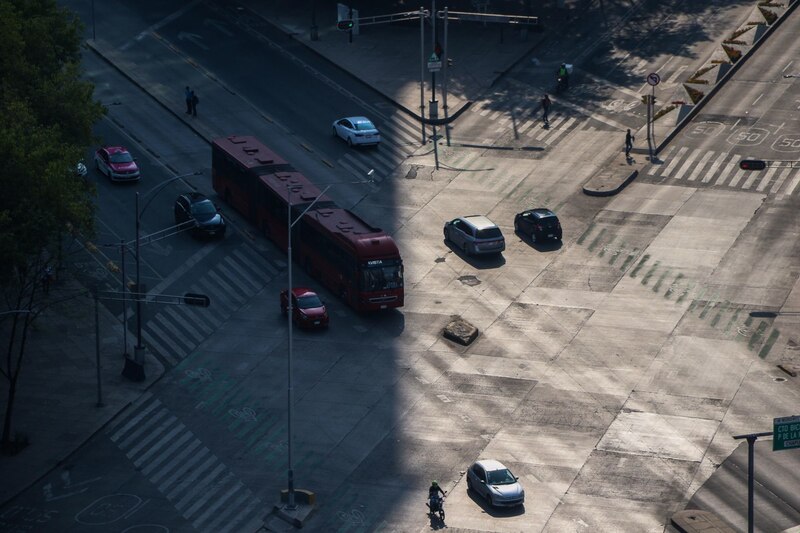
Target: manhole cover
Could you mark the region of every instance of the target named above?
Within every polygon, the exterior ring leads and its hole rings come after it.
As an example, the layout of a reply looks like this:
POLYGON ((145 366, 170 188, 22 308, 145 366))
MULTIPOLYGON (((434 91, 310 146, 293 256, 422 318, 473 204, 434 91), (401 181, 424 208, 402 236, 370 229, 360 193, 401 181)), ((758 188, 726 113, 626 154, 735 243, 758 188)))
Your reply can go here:
POLYGON ((466 275, 458 278, 459 281, 464 284, 470 286, 476 286, 480 284, 481 282, 476 276, 472 275, 466 275))

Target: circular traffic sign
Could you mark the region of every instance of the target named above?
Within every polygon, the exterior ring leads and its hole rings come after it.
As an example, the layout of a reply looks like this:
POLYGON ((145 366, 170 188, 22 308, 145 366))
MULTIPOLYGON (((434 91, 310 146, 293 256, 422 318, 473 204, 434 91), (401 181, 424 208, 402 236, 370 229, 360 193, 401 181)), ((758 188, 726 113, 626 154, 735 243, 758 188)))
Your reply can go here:
POLYGON ((647 77, 647 83, 651 85, 651 86, 655 86, 659 84, 660 82, 660 76, 656 73, 649 73, 647 77))

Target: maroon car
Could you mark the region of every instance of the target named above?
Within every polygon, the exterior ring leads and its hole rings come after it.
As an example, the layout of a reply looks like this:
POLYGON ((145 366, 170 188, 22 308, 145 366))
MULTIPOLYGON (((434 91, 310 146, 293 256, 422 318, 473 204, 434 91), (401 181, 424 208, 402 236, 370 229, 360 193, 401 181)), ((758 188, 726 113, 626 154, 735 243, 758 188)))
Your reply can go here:
POLYGON ((98 149, 95 153, 94 159, 96 169, 107 176, 113 181, 136 181, 140 179, 140 170, 135 160, 127 149, 121 146, 106 146, 98 149))
MULTIPOLYGON (((317 294, 308 288, 302 287, 294 287, 292 291, 293 320, 299 327, 311 329, 316 328, 324 328, 328 326, 329 318, 326 307, 317 294)), ((284 289, 280 294, 280 299, 281 311, 285 316, 288 311, 288 290, 284 289)))

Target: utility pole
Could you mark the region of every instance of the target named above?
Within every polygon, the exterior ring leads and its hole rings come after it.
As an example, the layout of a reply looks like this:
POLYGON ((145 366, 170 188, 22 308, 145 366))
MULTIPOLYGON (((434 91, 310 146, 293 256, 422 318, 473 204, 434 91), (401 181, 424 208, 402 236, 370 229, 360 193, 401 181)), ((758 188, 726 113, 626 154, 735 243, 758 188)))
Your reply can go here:
MULTIPOLYGON (((424 80, 425 62, 424 39, 424 19, 425 19, 423 6, 420 6, 419 18, 420 20, 420 94, 420 116, 424 119, 425 115, 424 96, 424 80)), ((424 120, 421 121, 422 139, 422 145, 426 145, 426 130, 424 120)))

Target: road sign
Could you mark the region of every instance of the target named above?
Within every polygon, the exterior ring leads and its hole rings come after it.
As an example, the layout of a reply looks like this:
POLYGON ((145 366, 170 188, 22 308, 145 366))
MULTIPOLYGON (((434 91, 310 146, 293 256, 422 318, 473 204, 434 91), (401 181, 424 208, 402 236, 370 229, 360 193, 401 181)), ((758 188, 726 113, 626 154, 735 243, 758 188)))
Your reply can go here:
POLYGON ((660 76, 656 73, 649 73, 647 77, 647 83, 651 85, 651 86, 655 86, 659 84, 660 82, 660 76))
POLYGON ((787 417, 777 418, 773 419, 773 451, 796 448, 800 448, 800 416, 791 416, 787 417))
POLYGON ((442 62, 440 58, 436 53, 432 53, 428 60, 427 65, 429 72, 438 72, 442 67, 442 62))

